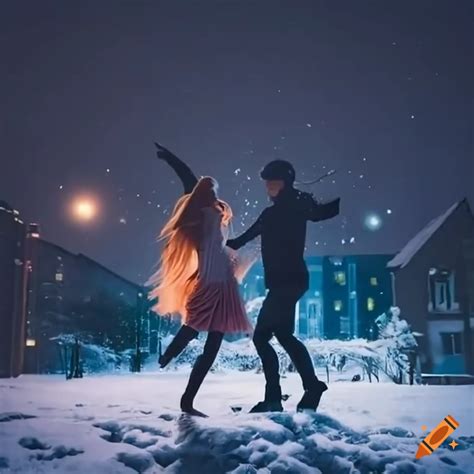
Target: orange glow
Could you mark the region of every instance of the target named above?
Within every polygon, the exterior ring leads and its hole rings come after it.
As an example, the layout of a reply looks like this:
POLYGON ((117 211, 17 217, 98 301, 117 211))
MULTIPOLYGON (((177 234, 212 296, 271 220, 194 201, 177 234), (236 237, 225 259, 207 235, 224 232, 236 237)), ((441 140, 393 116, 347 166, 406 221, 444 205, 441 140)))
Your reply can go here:
POLYGON ((89 221, 96 217, 98 210, 98 206, 95 200, 90 197, 79 197, 74 200, 72 207, 73 214, 76 219, 80 221, 89 221))

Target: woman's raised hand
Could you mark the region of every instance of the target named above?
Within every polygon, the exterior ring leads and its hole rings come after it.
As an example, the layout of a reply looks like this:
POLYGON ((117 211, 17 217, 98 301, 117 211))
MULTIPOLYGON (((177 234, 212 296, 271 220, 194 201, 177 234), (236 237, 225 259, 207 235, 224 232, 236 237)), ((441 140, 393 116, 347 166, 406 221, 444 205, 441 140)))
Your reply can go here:
POLYGON ((175 155, 166 148, 159 144, 160 143, 155 142, 155 145, 157 149, 157 154, 158 158, 166 161, 175 156, 175 155))

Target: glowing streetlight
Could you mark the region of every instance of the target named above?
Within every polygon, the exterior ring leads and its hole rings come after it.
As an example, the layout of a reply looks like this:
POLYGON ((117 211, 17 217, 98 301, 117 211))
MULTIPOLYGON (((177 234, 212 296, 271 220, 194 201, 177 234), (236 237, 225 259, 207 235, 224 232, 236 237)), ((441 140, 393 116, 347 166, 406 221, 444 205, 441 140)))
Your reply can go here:
POLYGON ((364 222, 365 226, 368 230, 375 231, 379 229, 382 225, 382 221, 380 217, 376 214, 370 214, 368 215, 367 215, 364 222))
POLYGON ((72 206, 73 214, 76 219, 80 221, 89 221, 93 219, 97 214, 97 206, 96 202, 92 199, 88 197, 79 197, 74 201, 72 206))

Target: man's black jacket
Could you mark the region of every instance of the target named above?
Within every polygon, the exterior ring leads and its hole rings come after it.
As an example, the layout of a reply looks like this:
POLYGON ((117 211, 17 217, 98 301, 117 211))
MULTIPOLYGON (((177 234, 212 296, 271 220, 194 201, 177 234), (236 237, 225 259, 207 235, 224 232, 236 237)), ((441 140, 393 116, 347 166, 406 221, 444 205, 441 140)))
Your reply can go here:
POLYGON ((315 222, 335 217, 339 212, 339 198, 325 204, 318 204, 309 193, 300 191, 292 187, 283 189, 278 195, 273 204, 265 209, 254 224, 239 237, 226 241, 229 247, 236 250, 260 235, 266 288, 271 289, 276 289, 280 287, 294 287, 306 290, 308 286, 309 278, 304 258, 304 252, 306 232, 306 224, 308 220, 315 222))

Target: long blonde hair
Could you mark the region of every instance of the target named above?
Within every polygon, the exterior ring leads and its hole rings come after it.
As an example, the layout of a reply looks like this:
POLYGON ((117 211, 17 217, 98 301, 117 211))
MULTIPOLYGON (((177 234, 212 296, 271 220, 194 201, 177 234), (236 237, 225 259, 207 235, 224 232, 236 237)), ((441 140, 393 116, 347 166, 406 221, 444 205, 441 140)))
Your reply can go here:
POLYGON ((197 280, 198 260, 198 250, 202 235, 202 215, 201 210, 205 207, 214 207, 222 213, 222 226, 229 226, 232 216, 231 206, 216 197, 217 182, 212 177, 203 177, 198 182, 191 193, 181 197, 177 202, 170 218, 163 228, 159 237, 164 243, 158 270, 150 277, 148 284, 153 286, 148 298, 158 300, 152 309, 159 314, 180 313, 184 320, 186 319, 186 304, 197 280))

